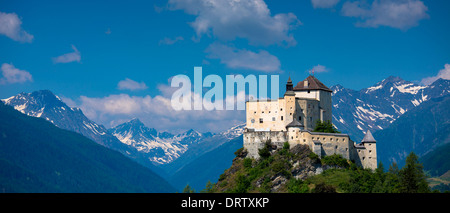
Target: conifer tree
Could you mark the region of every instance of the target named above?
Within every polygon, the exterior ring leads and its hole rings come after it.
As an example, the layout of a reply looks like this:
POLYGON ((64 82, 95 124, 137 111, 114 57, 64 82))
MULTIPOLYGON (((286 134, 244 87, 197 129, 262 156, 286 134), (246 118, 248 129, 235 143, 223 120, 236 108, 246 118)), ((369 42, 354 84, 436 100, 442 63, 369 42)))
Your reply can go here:
POLYGON ((423 170, 423 166, 418 160, 418 156, 411 152, 407 157, 405 166, 401 169, 399 173, 400 183, 400 191, 404 193, 423 193, 430 192, 430 190, 426 180, 426 176, 423 170))

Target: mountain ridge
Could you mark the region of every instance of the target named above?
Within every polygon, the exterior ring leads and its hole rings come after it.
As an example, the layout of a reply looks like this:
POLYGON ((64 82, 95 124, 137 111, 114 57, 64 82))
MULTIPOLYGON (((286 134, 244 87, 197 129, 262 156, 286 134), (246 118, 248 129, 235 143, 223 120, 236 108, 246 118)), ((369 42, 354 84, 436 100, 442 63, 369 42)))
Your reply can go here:
POLYGON ((26 115, 17 111, 10 106, 0 103, 0 168, 0 189, 4 192, 61 193, 122 192, 175 192, 174 188, 156 173, 118 152, 105 147, 78 133, 59 128, 45 119, 26 115))
POLYGON ((364 132, 370 129, 373 132, 386 128, 395 120, 407 111, 432 98, 444 96, 450 93, 450 80, 439 79, 427 86, 423 86, 404 80, 400 77, 390 76, 389 77, 377 83, 372 86, 358 91, 345 88, 340 85, 335 85, 331 87, 333 100, 332 104, 333 116, 333 123, 340 131, 351 135, 354 141, 358 141, 362 139, 364 132))

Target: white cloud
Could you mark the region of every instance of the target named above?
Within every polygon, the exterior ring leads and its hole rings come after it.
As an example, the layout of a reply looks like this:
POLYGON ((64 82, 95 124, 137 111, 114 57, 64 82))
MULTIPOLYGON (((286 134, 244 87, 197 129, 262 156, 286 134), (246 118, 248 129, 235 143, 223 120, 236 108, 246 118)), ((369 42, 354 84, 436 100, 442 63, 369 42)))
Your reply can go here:
POLYGON ((75 61, 79 63, 81 59, 81 55, 80 53, 74 45, 71 46, 74 51, 74 52, 64 54, 60 56, 52 58, 53 62, 56 63, 68 63, 73 62, 75 61))
POLYGON ((183 41, 185 39, 181 36, 179 36, 173 39, 166 37, 163 39, 159 41, 159 45, 171 45, 179 41, 183 41))
POLYGON ((255 52, 243 49, 238 49, 221 44, 213 43, 205 50, 209 54, 207 57, 216 59, 220 59, 221 63, 226 64, 228 68, 239 69, 247 69, 268 72, 280 71, 280 63, 279 59, 275 56, 264 50, 260 50, 257 52, 255 52))
POLYGON ((328 68, 322 65, 319 64, 315 66, 314 65, 313 69, 315 73, 321 73, 328 72, 329 70, 328 68))
POLYGON ((450 64, 445 64, 444 67, 444 69, 441 69, 437 75, 435 76, 428 77, 421 80, 421 83, 425 85, 429 85, 440 78, 448 80, 450 80, 450 64))
POLYGON ((6 84, 23 83, 29 81, 33 81, 32 76, 30 73, 24 70, 20 70, 16 68, 11 64, 5 63, 3 63, 1 67, 2 74, 3 76, 0 80, 0 84, 6 84))
POLYGON ((140 83, 135 81, 128 78, 124 79, 126 80, 121 80, 118 84, 118 89, 121 90, 133 90, 131 91, 138 90, 144 90, 148 88, 146 84, 143 82, 140 83))
POLYGON ((296 41, 290 31, 301 23, 293 13, 283 13, 271 15, 270 11, 263 0, 247 0, 243 1, 237 0, 169 0, 168 8, 172 10, 183 10, 189 14, 195 15, 196 19, 190 24, 196 32, 198 38, 205 34, 214 36, 222 40, 228 41, 238 38, 248 39, 249 43, 253 45, 261 45, 282 44, 288 46, 296 45, 296 41))
MULTIPOLYGON (((222 131, 236 124, 243 123, 245 116, 245 111, 209 110, 183 110, 177 111, 172 108, 170 97, 166 97, 158 95, 154 97, 148 96, 131 96, 127 94, 119 94, 97 98, 82 96, 78 99, 81 103, 76 106, 80 108, 86 116, 92 120, 106 125, 111 127, 131 118, 137 117, 151 127, 161 130, 185 130, 193 128, 199 131, 210 131, 217 132, 222 131)), ((229 101, 229 97, 226 99, 229 101)))
POLYGON ((0 34, 2 34, 16 41, 22 42, 26 42, 31 43, 34 37, 34 36, 23 30, 21 26, 22 22, 20 18, 14 13, 6 13, 0 12, 0 34))
POLYGON ((367 4, 365 1, 345 2, 342 8, 342 15, 352 17, 356 17, 361 19, 361 22, 356 23, 356 26, 363 27, 371 27, 386 26, 406 30, 417 25, 420 20, 430 17, 427 13, 428 9, 421 0, 374 0, 371 5, 367 4))
POLYGON ((335 6, 340 0, 311 0, 311 2, 314 8, 331 8, 335 6))

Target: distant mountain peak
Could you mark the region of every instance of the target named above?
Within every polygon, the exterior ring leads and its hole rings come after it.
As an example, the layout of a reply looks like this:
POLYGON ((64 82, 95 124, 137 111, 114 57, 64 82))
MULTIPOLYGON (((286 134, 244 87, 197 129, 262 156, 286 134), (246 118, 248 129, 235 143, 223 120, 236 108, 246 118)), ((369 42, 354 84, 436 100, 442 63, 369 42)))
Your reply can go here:
POLYGON ((400 77, 396 76, 390 76, 385 79, 380 82, 400 82, 405 80, 400 77))

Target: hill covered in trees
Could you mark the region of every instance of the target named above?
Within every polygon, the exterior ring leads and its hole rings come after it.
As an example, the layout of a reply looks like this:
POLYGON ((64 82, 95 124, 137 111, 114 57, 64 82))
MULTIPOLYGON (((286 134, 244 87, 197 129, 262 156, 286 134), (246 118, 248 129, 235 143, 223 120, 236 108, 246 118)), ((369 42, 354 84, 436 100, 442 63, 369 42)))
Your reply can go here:
MULTIPOLYGON (((418 156, 413 153, 409 154, 403 168, 399 169, 396 164, 391 164, 386 172, 382 164, 374 171, 358 167, 354 163, 347 160, 338 155, 326 156, 321 159, 310 150, 308 146, 304 145, 300 145, 290 148, 287 142, 282 149, 276 150, 270 143, 266 143, 266 146, 260 150, 260 154, 261 158, 257 160, 246 157, 246 150, 240 149, 235 153, 236 157, 233 161, 232 166, 223 173, 216 184, 208 183, 206 187, 202 192, 258 193, 286 193, 337 193, 422 193, 431 192, 426 179, 422 164, 418 161, 418 156)), ((193 192, 189 187, 187 192, 193 192)))

